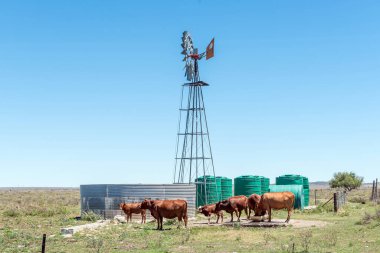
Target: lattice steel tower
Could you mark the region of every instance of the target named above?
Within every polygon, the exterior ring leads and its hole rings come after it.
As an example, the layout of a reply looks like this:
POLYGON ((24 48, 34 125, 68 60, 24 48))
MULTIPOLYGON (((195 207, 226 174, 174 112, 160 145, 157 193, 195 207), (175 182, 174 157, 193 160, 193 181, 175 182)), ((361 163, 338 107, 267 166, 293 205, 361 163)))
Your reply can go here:
MULTIPOLYGON (((206 176, 213 176, 215 181, 215 172, 206 114, 203 92, 202 88, 209 85, 199 79, 198 61, 206 55, 206 60, 214 56, 214 38, 210 43, 207 48, 206 52, 199 54, 197 49, 193 47, 192 40, 188 32, 183 32, 182 45, 183 49, 182 54, 185 55, 183 61, 186 61, 185 70, 185 75, 190 83, 185 83, 182 87, 177 140, 175 162, 174 179, 174 183, 197 183, 197 190, 206 193, 210 191, 209 187, 216 187, 216 182, 210 186, 210 181, 206 182, 206 176), (196 179, 203 176, 204 181, 200 181, 196 179)), ((204 202, 208 203, 207 194, 200 194, 205 197, 204 202)))

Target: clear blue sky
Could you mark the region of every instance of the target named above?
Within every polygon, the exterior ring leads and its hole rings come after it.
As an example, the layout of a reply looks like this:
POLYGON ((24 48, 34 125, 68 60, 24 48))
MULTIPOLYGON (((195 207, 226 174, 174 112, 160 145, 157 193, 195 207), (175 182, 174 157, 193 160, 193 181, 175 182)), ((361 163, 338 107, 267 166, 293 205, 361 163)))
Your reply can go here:
POLYGON ((215 58, 200 64, 201 78, 212 85, 204 90, 216 172, 219 175, 233 177, 244 174, 264 175, 271 178, 286 173, 298 173, 308 176, 311 181, 330 179, 335 171, 355 171, 369 181, 379 175, 380 159, 380 1, 206 1, 3 1, 0 13, 0 186, 77 186, 88 183, 171 183, 174 166, 174 155, 181 84, 185 81, 180 47, 182 31, 189 30, 197 47, 205 48, 210 40, 215 37, 215 58))

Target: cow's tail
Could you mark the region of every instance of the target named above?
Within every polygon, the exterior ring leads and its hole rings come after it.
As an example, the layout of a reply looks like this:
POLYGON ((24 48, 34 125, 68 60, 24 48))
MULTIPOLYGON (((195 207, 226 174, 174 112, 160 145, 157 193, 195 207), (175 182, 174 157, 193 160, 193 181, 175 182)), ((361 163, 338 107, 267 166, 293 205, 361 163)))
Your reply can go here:
POLYGON ((292 197, 291 210, 295 209, 294 208, 295 202, 295 196, 294 193, 292 197))
POLYGON ((187 214, 188 204, 186 200, 185 201, 184 210, 183 214, 183 218, 185 225, 186 228, 187 226, 188 218, 187 214))

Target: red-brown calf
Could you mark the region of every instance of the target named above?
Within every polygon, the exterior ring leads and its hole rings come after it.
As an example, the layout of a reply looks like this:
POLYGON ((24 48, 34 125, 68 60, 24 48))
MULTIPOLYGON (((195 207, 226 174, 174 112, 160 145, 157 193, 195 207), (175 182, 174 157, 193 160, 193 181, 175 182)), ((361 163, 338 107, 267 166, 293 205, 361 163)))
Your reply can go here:
POLYGON ((233 222, 233 213, 235 213, 238 219, 239 222, 242 210, 244 210, 248 218, 247 209, 247 203, 248 201, 246 196, 242 195, 241 196, 237 196, 231 197, 228 199, 221 201, 219 201, 216 205, 216 211, 219 211, 224 210, 229 213, 231 214, 231 222, 233 222))
POLYGON ((218 223, 220 217, 223 224, 223 211, 216 211, 216 204, 208 204, 210 205, 201 206, 199 207, 198 212, 202 213, 203 214, 207 217, 208 217, 208 224, 210 224, 211 215, 214 214, 217 216, 216 224, 217 223, 218 223))
POLYGON ((145 223, 146 221, 146 210, 141 208, 141 203, 120 203, 119 207, 120 207, 121 211, 122 209, 126 215, 127 223, 130 221, 132 221, 132 214, 141 214, 142 219, 141 223, 145 223))

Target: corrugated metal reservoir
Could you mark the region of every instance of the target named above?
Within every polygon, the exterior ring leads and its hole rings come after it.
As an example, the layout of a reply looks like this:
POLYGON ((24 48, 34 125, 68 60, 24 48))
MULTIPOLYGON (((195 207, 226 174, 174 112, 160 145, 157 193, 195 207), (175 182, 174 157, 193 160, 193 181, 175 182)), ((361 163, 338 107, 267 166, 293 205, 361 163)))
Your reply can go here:
POLYGON ((245 175, 244 176, 240 176, 235 178, 234 181, 234 195, 236 196, 240 195, 244 195, 248 197, 253 193, 261 195, 261 180, 259 176, 245 175))
POLYGON ((295 208, 303 210, 304 208, 304 199, 303 186, 301 185, 270 185, 269 187, 269 191, 272 192, 282 192, 287 191, 292 192, 295 196, 295 201, 294 208, 295 208))
POLYGON ((232 197, 232 179, 225 177, 216 177, 221 179, 221 200, 228 199, 230 197, 232 197))
MULTIPOLYGON (((122 211, 118 209, 121 202, 131 203, 129 202, 142 202, 145 198, 158 199, 185 199, 188 203, 188 217, 195 217, 196 201, 196 188, 195 184, 96 184, 92 185, 80 185, 81 205, 81 213, 85 212, 92 211, 107 219, 111 219, 116 215, 122 214, 122 211)), ((133 214, 133 218, 142 217, 138 214, 133 214)), ((150 219, 150 213, 148 210, 147 215, 147 219, 150 219)))
POLYGON ((197 184, 196 197, 196 204, 197 206, 201 206, 218 202, 220 200, 221 192, 221 180, 213 176, 204 176, 200 177, 195 180, 197 184), (205 184, 203 183, 206 183, 206 190, 205 188, 205 184))

